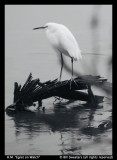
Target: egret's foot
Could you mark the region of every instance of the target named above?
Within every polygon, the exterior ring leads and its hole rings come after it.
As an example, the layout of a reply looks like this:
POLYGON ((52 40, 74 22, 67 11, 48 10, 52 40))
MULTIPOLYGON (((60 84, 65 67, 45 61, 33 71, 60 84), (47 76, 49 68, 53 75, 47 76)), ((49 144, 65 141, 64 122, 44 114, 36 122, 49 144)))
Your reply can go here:
POLYGON ((71 78, 70 81, 70 90, 71 88, 72 81, 76 84, 77 88, 78 86, 75 80, 73 79, 75 78, 71 78))
POLYGON ((66 80, 66 85, 69 81, 71 80, 66 80))
POLYGON ((59 79, 58 77, 55 83, 55 87, 56 85, 59 81, 59 79))
POLYGON ((57 86, 57 83, 61 82, 62 83, 60 79, 61 78, 57 78, 56 83, 55 81, 55 86, 57 86))

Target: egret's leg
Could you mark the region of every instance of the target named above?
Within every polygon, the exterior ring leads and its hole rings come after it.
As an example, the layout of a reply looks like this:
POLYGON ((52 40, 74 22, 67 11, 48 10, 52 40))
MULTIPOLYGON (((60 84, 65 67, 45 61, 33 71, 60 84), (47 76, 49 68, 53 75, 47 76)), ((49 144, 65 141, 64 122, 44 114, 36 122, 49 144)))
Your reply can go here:
MULTIPOLYGON (((61 82, 62 71, 63 65, 63 57, 61 52, 60 51, 61 55, 61 68, 59 80, 61 82)), ((58 99, 60 100, 61 103, 60 96, 59 98, 57 97, 54 102, 58 99)), ((57 81, 55 84, 56 86, 57 81)))
POLYGON ((71 58, 72 70, 72 80, 73 78, 73 58, 71 58))
POLYGON ((78 86, 74 79, 73 78, 73 58, 71 58, 72 70, 72 76, 70 82, 70 90, 71 88, 71 84, 73 80, 76 85, 78 88, 78 86))
POLYGON ((63 57, 61 52, 61 68, 59 81, 61 81, 62 72, 63 66, 63 57))
POLYGON ((61 82, 62 71, 63 65, 63 57, 61 52, 60 51, 61 57, 61 67, 60 76, 56 82, 55 85, 59 82, 61 82))

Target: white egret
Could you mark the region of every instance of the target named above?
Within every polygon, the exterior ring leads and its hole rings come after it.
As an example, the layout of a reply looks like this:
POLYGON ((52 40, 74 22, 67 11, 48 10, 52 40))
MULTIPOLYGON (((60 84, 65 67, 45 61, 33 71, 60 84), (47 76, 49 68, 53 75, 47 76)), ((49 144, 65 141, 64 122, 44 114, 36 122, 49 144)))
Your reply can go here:
MULTIPOLYGON (((81 52, 80 50, 77 42, 73 35, 68 28, 61 24, 53 23, 49 23, 45 24, 45 25, 46 26, 34 28, 33 30, 40 29, 46 29, 46 35, 50 43, 55 50, 61 54, 61 67, 60 76, 59 80, 61 81, 62 72, 63 64, 63 58, 62 54, 64 54, 69 57, 71 58, 72 68, 72 73, 71 82, 72 82, 73 80, 76 85, 77 85, 74 79, 73 78, 73 60, 78 61, 76 60, 82 59, 81 52)), ((71 87, 71 83, 70 84, 70 89, 71 87)))

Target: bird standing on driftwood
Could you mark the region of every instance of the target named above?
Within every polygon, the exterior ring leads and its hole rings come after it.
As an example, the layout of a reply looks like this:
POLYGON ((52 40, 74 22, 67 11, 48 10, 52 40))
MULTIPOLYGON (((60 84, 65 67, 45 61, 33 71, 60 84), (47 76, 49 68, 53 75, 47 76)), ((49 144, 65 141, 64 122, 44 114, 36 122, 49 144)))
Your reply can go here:
POLYGON ((71 84, 73 80, 76 85, 77 85, 74 79, 73 78, 73 60, 78 61, 76 60, 82 59, 81 52, 80 50, 77 42, 73 35, 68 28, 61 24, 53 23, 49 23, 45 24, 45 25, 46 26, 34 28, 33 30, 40 29, 46 29, 46 35, 50 43, 55 50, 56 52, 61 54, 61 69, 60 74, 59 81, 61 81, 62 72, 63 64, 63 58, 62 54, 64 54, 69 57, 71 58, 72 68, 72 75, 70 83, 70 87, 71 89, 71 84))

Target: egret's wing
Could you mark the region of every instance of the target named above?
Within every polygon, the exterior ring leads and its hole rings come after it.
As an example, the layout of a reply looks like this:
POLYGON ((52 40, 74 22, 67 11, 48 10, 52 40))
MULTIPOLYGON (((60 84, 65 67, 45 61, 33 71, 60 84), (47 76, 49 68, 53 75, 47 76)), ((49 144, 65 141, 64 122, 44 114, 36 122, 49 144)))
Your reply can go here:
POLYGON ((58 37, 57 47, 62 51, 60 52, 62 52, 68 56, 74 58, 74 60, 76 60, 80 59, 81 54, 80 51, 79 47, 74 37, 70 31, 68 30, 61 30, 57 31, 57 32, 55 36, 58 37))

